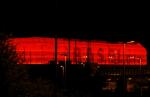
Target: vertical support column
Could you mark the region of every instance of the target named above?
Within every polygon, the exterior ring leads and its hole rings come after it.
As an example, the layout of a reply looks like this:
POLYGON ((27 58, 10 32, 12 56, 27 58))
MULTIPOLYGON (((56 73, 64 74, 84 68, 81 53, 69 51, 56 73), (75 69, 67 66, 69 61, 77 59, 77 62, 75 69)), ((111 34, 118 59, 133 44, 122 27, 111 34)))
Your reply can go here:
POLYGON ((125 43, 123 43, 123 65, 125 68, 125 56, 124 58, 125 50, 125 43))
POLYGON ((24 50, 24 63, 26 63, 25 54, 25 47, 24 50))
POLYGON ((89 39, 87 42, 87 61, 89 64, 89 39))
POLYGON ((75 42, 75 48, 74 52, 75 56, 74 54, 75 58, 75 62, 77 65, 77 58, 76 47, 76 39, 75 42))
POLYGON ((69 40, 68 47, 69 45, 68 50, 69 48, 68 52, 69 56, 69 61, 70 63, 70 37, 69 40))
POLYGON ((123 63, 124 69, 123 73, 124 75, 123 74, 124 77, 123 79, 124 81, 123 85, 124 84, 123 86, 124 90, 123 88, 124 92, 123 92, 125 96, 126 86, 126 77, 125 64, 125 43, 123 43, 123 63))
POLYGON ((31 59, 31 48, 30 51, 30 65, 32 60, 31 59))
MULTIPOLYGON (((41 47, 41 64, 43 62, 42 51, 42 44, 41 47)), ((40 42, 41 42, 41 41, 40 40, 40 42)))
POLYGON ((57 64, 57 36, 55 36, 55 64, 57 64))

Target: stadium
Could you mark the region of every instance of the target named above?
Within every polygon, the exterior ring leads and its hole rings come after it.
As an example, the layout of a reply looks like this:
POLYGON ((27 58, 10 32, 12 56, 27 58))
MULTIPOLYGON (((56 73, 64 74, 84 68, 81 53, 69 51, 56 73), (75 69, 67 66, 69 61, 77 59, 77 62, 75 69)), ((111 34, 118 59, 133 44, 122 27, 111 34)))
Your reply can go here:
POLYGON ((116 90, 116 83, 117 85, 119 80, 123 82, 121 85, 125 85, 126 88, 131 87, 132 82, 132 86, 138 82, 139 80, 144 79, 149 82, 149 67, 147 63, 147 51, 145 47, 141 44, 137 42, 133 41, 125 42, 111 42, 96 40, 71 39, 64 38, 50 37, 23 37, 21 38, 11 38, 10 41, 11 45, 16 47, 16 50, 18 54, 20 59, 24 61, 21 62, 17 64, 20 65, 26 65, 30 67, 30 74, 31 78, 35 77, 36 76, 45 76, 51 78, 57 79, 58 80, 67 79, 68 83, 71 84, 74 82, 82 84, 86 82, 85 78, 88 74, 92 76, 93 75, 97 74, 105 79, 105 87, 101 88, 104 90, 108 90, 113 91, 114 87, 116 90))
POLYGON ((145 48, 139 43, 133 42, 133 41, 125 43, 118 42, 114 43, 106 42, 107 41, 90 40, 68 39, 62 38, 58 38, 38 37, 31 37, 27 38, 17 38, 11 39, 11 44, 15 46, 16 46, 16 50, 19 55, 26 60, 21 64, 49 64, 50 62, 55 61, 59 64, 59 62, 67 60, 70 60, 71 64, 79 64, 84 63, 88 60, 90 63, 100 65, 121 65, 119 66, 126 65, 135 65, 139 66, 140 65, 144 66, 147 65, 147 52, 145 48))

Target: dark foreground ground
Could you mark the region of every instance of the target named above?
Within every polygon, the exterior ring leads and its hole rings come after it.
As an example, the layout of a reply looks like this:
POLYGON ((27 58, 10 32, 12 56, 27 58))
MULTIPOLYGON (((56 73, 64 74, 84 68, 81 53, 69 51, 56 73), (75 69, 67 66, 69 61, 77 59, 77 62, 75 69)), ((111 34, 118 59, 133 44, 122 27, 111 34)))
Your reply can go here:
POLYGON ((23 80, 19 80, 12 82, 9 86, 8 84, 9 89, 7 91, 7 96, 10 97, 105 97, 103 96, 110 97, 114 96, 121 97, 119 96, 124 97, 132 96, 133 97, 146 96, 150 95, 150 91, 148 77, 136 78, 135 76, 134 78, 118 76, 119 77, 106 76, 99 74, 99 69, 94 75, 90 75, 87 70, 83 69, 82 67, 78 66, 69 67, 69 69, 64 77, 63 72, 61 66, 55 67, 55 65, 47 66, 31 66, 28 70, 28 78, 23 80))

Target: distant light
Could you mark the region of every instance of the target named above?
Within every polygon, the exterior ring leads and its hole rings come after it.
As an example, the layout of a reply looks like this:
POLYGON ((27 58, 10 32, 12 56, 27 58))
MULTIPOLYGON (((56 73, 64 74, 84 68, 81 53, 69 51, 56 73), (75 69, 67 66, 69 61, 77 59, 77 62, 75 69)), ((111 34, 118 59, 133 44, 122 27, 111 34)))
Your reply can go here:
POLYGON ((111 78, 110 78, 108 79, 107 80, 107 81, 111 81, 111 78))
POLYGON ((87 58, 87 56, 84 57, 87 58))
POLYGON ((134 56, 130 56, 131 59, 134 59, 134 56))
POLYGON ((62 68, 65 67, 61 65, 60 67, 62 68))
POLYGON ((82 61, 81 64, 82 65, 84 66, 85 65, 82 61))
POLYGON ((150 78, 148 78, 148 81, 150 81, 150 78))
POLYGON ((112 56, 109 56, 109 59, 112 59, 112 56))
POLYGON ((129 79, 128 77, 128 80, 132 80, 131 76, 129 79))
POLYGON ((87 56, 83 56, 83 58, 87 58, 87 56))
POLYGON ((114 73, 116 74, 109 74, 112 75, 117 76, 121 74, 114 73))
POLYGON ((130 42, 126 42, 129 43, 135 43, 135 41, 128 41, 130 42))
POLYGON ((81 62, 81 64, 84 68, 85 64, 81 62))

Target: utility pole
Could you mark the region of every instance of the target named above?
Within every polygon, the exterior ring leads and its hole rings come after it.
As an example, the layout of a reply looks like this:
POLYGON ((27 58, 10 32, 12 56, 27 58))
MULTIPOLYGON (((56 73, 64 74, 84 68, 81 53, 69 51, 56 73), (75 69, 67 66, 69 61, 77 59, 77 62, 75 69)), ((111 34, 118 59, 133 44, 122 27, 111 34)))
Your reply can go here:
POLYGON ((57 66, 57 36, 55 36, 55 63, 57 66))
POLYGON ((25 53, 25 47, 24 50, 24 61, 26 64, 25 53))
POLYGON ((30 51, 30 65, 32 60, 31 59, 31 48, 30 51))
POLYGON ((64 66, 61 66, 63 71, 64 83, 64 92, 68 91, 67 90, 66 85, 66 81, 67 81, 66 77, 67 73, 66 75, 67 62, 66 64, 67 58, 67 54, 63 54, 64 58, 65 58, 65 62, 64 66))
MULTIPOLYGON (((142 73, 141 68, 141 58, 139 58, 140 62, 140 77, 142 73)), ((142 92, 143 90, 142 91, 142 86, 140 86, 140 96, 142 96, 142 92)))
POLYGON ((123 80, 124 84, 123 82, 124 85, 123 86, 124 90, 123 88, 124 92, 123 91, 124 95, 125 97, 126 85, 126 80, 125 76, 126 78, 125 74, 126 76, 125 67, 125 55, 124 57, 125 53, 125 43, 123 43, 123 67, 124 65, 123 77, 124 77, 123 80))
POLYGON ((69 37, 68 49, 69 59, 69 63, 70 61, 70 39, 69 37))
POLYGON ((89 41, 88 39, 88 43, 87 54, 87 62, 90 63, 90 58, 89 60, 90 56, 90 54, 89 50, 90 52, 89 48, 90 50, 89 45, 89 41))
POLYGON ((76 39, 75 42, 75 48, 74 52, 75 56, 74 54, 75 58, 75 62, 77 65, 77 56, 76 45, 76 39))
MULTIPOLYGON (((65 56, 65 66, 64 66, 64 80, 65 80, 65 82, 66 82, 66 68, 68 68, 66 67, 67 66, 66 61, 67 61, 67 55, 64 55, 65 56)), ((66 84, 66 83, 65 84, 66 84)))
MULTIPOLYGON (((42 50, 42 44, 41 47, 41 64, 43 61, 42 50)), ((40 40, 40 42, 41 42, 41 41, 40 40)))

